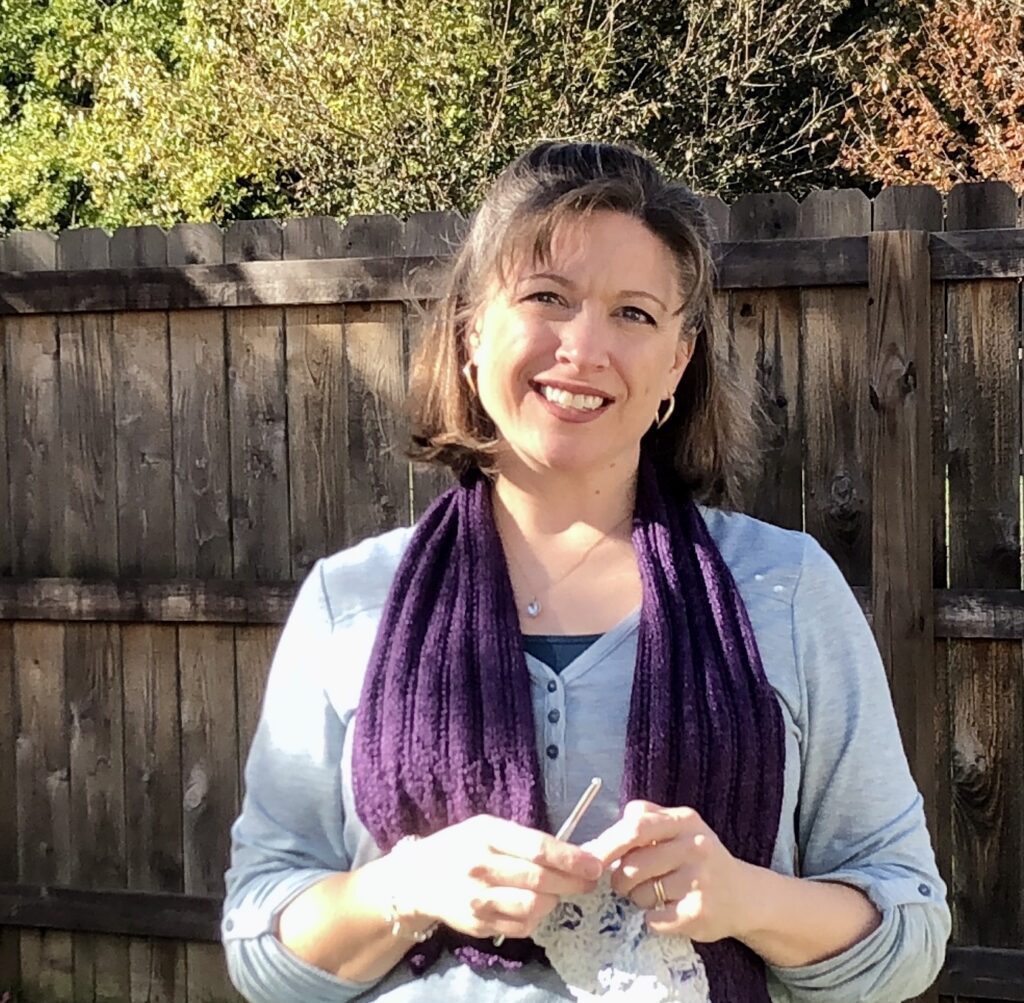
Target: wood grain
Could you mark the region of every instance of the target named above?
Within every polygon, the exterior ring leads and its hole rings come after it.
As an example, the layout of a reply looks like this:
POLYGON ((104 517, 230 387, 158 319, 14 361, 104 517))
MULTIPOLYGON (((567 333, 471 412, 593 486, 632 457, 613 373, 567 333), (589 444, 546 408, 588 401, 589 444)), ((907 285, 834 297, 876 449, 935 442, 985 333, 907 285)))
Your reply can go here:
MULTIPOLYGON (((1017 282, 999 280, 950 284, 947 291, 949 416, 948 435, 950 518, 950 586, 1020 589, 1020 385, 1017 329, 1019 304, 1017 282)), ((1019 946, 1024 920, 1024 800, 1019 779, 1024 772, 1024 658, 1020 642, 956 641, 950 643, 950 684, 953 719, 953 875, 954 936, 957 943, 997 948, 1019 946)), ((947 204, 947 226, 958 229, 1011 226, 1016 223, 1016 198, 1007 185, 995 184, 954 187, 947 204)))
POLYGON ((868 332, 872 406, 877 418, 872 433, 872 478, 875 486, 872 549, 873 630, 887 671, 905 750, 930 818, 934 816, 937 799, 935 765, 936 745, 934 707, 936 699, 932 589, 932 447, 930 281, 926 233, 890 231, 872 234, 869 241, 870 270, 868 332))
MULTIPOLYGON (((871 579, 871 471, 868 464, 871 416, 866 331, 868 290, 857 288, 803 289, 800 294, 804 355, 803 377, 806 438, 805 467, 805 529, 826 548, 852 585, 868 584, 871 579)), ((852 236, 870 231, 870 204, 860 191, 812 192, 801 206, 799 229, 804 236, 852 236)))
MULTIPOLYGON (((121 657, 119 627, 105 624, 67 624, 64 635, 66 687, 70 733, 71 882, 80 887, 117 887, 126 880, 121 657)), ((59 317, 61 421, 64 471, 68 488, 64 538, 66 573, 85 576, 118 573, 118 498, 117 481, 114 329, 111 315, 87 314, 59 317)), ((127 939, 89 934, 72 935, 74 992, 79 998, 129 997, 130 983, 127 939)), ((83 229, 63 232, 58 241, 58 264, 68 268, 108 268, 111 242, 103 230, 83 229)))
MULTIPOLYGON (((348 463, 350 491, 347 512, 347 542, 352 543, 411 521, 410 468, 404 453, 407 441, 406 402, 406 353, 402 306, 393 303, 357 304, 345 305, 344 347, 349 408, 347 426, 348 463)), ((401 253, 405 238, 403 224, 394 217, 351 216, 342 233, 342 252, 351 256, 382 256, 401 253)))
MULTIPOLYGON (((168 319, 169 328, 172 399, 174 531, 177 574, 184 576, 230 578, 232 573, 231 537, 229 508, 230 470, 225 319, 221 311, 171 312, 168 319)), ((220 261, 223 257, 223 238, 220 229, 212 225, 194 224, 175 227, 168 235, 167 253, 169 262, 220 261)))
MULTIPOLYGON (((347 458, 347 430, 348 396, 345 375, 344 331, 344 306, 338 305, 288 308, 285 313, 287 392, 287 436, 290 527, 290 576, 298 580, 306 576, 316 560, 340 550, 346 543, 345 502, 350 486, 347 458)), ((292 221, 285 230, 285 252, 289 257, 334 256, 343 249, 343 231, 336 221, 312 220, 292 221)))

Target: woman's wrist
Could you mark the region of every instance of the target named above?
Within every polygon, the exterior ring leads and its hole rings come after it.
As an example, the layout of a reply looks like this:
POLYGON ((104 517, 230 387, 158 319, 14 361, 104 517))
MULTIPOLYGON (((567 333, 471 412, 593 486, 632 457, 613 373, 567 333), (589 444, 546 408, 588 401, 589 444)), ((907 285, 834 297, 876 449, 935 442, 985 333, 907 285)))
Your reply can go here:
POLYGON ((392 936, 420 943, 428 939, 435 931, 439 923, 439 917, 430 912, 430 904, 423 901, 417 891, 423 889, 425 883, 423 879, 426 869, 421 857, 423 850, 418 836, 407 836, 400 840, 386 857, 391 866, 389 875, 390 893, 386 915, 391 925, 392 936))

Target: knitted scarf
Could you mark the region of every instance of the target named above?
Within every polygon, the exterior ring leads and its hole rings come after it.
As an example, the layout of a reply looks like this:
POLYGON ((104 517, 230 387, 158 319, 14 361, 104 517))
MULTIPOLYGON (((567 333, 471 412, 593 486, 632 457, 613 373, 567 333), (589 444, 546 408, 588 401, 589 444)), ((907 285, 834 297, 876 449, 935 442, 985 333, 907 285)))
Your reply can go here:
MULTIPOLYGON (((359 704, 353 754, 354 792, 358 815, 383 852, 407 834, 426 835, 479 813, 490 813, 539 829, 549 829, 519 622, 502 545, 493 518, 490 481, 472 473, 440 497, 423 516, 398 567, 378 629, 359 704)), ((642 604, 619 801, 643 798, 664 806, 693 806, 734 857, 769 867, 780 817, 784 762, 784 740, 780 708, 767 681, 747 613, 735 583, 693 501, 667 485, 645 453, 639 468, 632 536, 642 581, 642 604)), ((712 1000, 768 1003, 763 961, 739 941, 695 945, 706 967, 712 1000)), ((500 948, 442 926, 431 939, 408 952, 409 965, 420 975, 447 949, 472 967, 516 967, 530 960, 547 961, 542 950, 529 939, 508 939, 500 948)))

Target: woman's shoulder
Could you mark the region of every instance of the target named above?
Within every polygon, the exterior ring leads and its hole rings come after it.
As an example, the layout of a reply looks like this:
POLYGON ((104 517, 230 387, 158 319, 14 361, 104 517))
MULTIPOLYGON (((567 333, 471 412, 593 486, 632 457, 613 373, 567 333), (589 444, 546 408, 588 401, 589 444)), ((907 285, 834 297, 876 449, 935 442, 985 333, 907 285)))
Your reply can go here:
POLYGON ((699 510, 712 537, 741 592, 753 591, 766 594, 787 605, 791 603, 806 563, 815 559, 819 548, 813 537, 802 531, 787 529, 742 513, 700 505, 699 510))
POLYGON ((385 603, 397 567, 413 532, 413 527, 404 526, 365 539, 354 545, 324 558, 318 563, 326 602, 332 623, 336 625, 352 616, 381 608, 385 603))

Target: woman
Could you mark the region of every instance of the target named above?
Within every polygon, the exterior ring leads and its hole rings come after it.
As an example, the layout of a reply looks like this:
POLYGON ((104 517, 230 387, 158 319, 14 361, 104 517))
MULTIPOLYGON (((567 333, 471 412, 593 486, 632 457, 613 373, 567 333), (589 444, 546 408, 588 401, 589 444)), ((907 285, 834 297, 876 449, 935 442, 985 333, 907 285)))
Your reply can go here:
POLYGON ((610 971, 643 955, 664 961, 659 992, 664 999, 890 1001, 914 996, 931 982, 941 964, 950 922, 917 791, 907 769, 878 653, 857 603, 835 565, 811 538, 729 512, 753 454, 749 404, 716 345, 707 221, 695 197, 626 147, 546 142, 525 154, 500 176, 474 221, 414 373, 418 455, 449 465, 461 478, 412 529, 396 530, 320 562, 304 585, 282 637, 248 764, 245 806, 235 826, 223 931, 232 979, 253 1003, 358 999, 395 1001, 584 999, 603 978, 633 987, 620 998, 654 999, 642 971, 610 971), (592 775, 605 785, 570 840, 553 837, 592 775), (599 948, 581 932, 601 909, 599 948))

